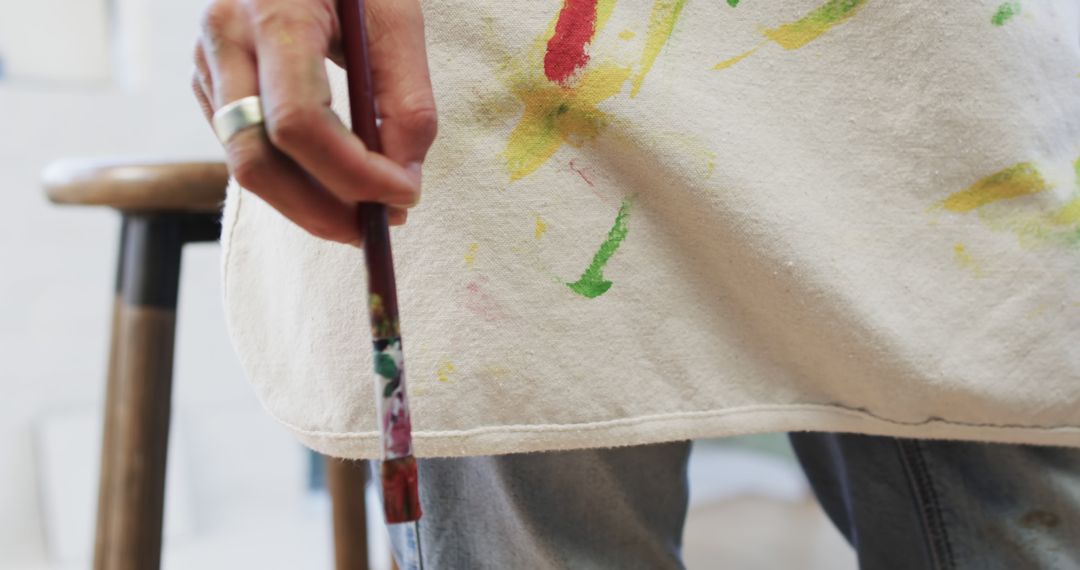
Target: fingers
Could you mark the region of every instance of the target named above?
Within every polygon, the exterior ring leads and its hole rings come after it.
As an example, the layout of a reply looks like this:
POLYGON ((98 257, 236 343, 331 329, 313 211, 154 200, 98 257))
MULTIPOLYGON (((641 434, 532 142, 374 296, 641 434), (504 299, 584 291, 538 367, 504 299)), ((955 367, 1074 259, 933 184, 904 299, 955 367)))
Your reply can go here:
POLYGON ((200 43, 197 42, 195 52, 195 69, 193 73, 192 84, 192 88, 204 117, 210 122, 214 111, 214 107, 211 101, 212 92, 213 92, 209 69, 205 56, 200 43))
POLYGON ((315 182, 291 160, 269 144, 263 131, 250 129, 237 134, 227 146, 228 161, 234 177, 240 185, 258 194, 262 199, 289 219, 316 237, 343 243, 359 243, 362 237, 355 212, 356 205, 342 202, 315 182))
POLYGON ((330 110, 330 93, 324 63, 326 56, 340 56, 337 46, 338 24, 333 0, 212 0, 204 15, 202 34, 196 48, 192 88, 205 116, 211 121, 215 109, 244 97, 260 95, 266 120, 265 128, 246 128, 224 144, 231 173, 239 183, 313 235, 334 241, 357 243, 362 233, 357 225, 356 203, 374 201, 388 204, 388 219, 393 226, 405 223, 408 209, 419 199, 419 166, 435 134, 434 107, 426 61, 422 19, 417 0, 371 0, 374 36, 382 39, 372 44, 375 73, 384 79, 377 96, 383 111, 382 134, 387 155, 369 152, 330 110))
POLYGON ((244 16, 243 8, 234 2, 217 2, 208 9, 204 18, 203 33, 200 37, 197 54, 202 53, 214 88, 212 100, 216 108, 246 96, 258 94, 258 72, 251 46, 252 41, 250 27, 244 16))
POLYGON ((254 34, 259 70, 260 87, 270 140, 343 202, 376 201, 403 208, 415 205, 419 198, 419 180, 393 161, 382 155, 368 151, 360 140, 347 129, 330 109, 330 94, 324 63, 337 23, 333 11, 317 8, 322 2, 278 3, 254 19, 254 34))
MULTIPOLYGON (((355 214, 355 206, 341 201, 313 180, 287 156, 272 146, 263 129, 251 128, 238 133, 224 144, 230 171, 239 184, 258 195, 287 218, 317 237, 346 243, 358 241, 361 237, 355 214)), ((196 66, 200 67, 200 53, 208 80, 199 80, 201 90, 211 85, 212 92, 203 94, 205 99, 213 102, 213 109, 259 92, 258 71, 254 56, 250 23, 242 7, 233 2, 214 2, 204 18, 204 31, 196 51, 196 66)))
POLYGON ((423 17, 419 2, 413 1, 369 2, 367 8, 370 52, 374 85, 382 122, 380 127, 381 141, 387 157, 417 173, 437 133, 437 116, 426 54, 423 17))
POLYGON ((408 210, 392 207, 388 209, 388 218, 390 225, 397 226, 403 225, 407 222, 408 210))

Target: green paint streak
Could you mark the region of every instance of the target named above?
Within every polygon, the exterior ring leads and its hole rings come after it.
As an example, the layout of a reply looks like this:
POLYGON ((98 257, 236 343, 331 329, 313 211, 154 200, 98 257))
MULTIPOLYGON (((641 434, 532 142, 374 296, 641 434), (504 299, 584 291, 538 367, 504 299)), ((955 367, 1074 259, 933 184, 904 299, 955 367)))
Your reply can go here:
POLYGON ((992 24, 996 26, 1002 26, 1016 15, 1020 13, 1021 7, 1019 0, 1010 0, 1001 4, 993 15, 991 19, 992 24))
POLYGON ((576 282, 566 284, 571 290, 587 298, 595 298, 605 293, 612 286, 612 282, 604 279, 603 274, 603 268, 614 254, 628 233, 627 220, 629 216, 631 204, 630 200, 624 200, 620 208, 613 226, 609 232, 607 238, 601 245, 590 265, 576 282))
POLYGON ((727 0, 728 5, 734 8, 738 5, 740 0, 727 0))
POLYGON ((1050 185, 1045 181, 1036 166, 1031 163, 1020 163, 983 178, 967 189, 951 194, 940 205, 950 211, 960 213, 971 211, 991 203, 1039 193, 1049 189, 1050 185))
POLYGON ((851 17, 865 4, 866 0, 830 0, 799 20, 764 32, 768 38, 788 50, 797 49, 802 47, 821 36, 830 29, 851 17))
POLYGON ((395 379, 398 373, 398 369, 394 360, 390 355, 382 352, 377 352, 375 355, 375 370, 378 375, 390 380, 395 379))

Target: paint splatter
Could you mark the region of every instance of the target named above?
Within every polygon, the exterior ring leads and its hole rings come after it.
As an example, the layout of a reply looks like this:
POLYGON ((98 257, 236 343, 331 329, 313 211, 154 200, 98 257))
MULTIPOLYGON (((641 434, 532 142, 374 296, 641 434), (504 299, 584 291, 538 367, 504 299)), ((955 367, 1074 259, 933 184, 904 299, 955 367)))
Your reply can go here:
POLYGON ((374 293, 369 296, 369 309, 372 325, 371 330, 373 338, 394 338, 400 336, 399 321, 389 319, 383 299, 380 295, 374 293))
POLYGON ((549 160, 564 143, 579 146, 596 137, 609 121, 609 116, 597 107, 599 103, 617 94, 630 74, 630 69, 609 64, 589 69, 582 75, 579 85, 572 89, 550 84, 545 85, 534 82, 520 83, 514 86, 514 92, 525 105, 523 116, 510 135, 507 146, 503 153, 511 180, 518 180, 532 173, 549 160))
POLYGON ((630 200, 624 200, 620 208, 613 226, 609 232, 607 237, 594 256, 590 265, 576 282, 566 284, 575 293, 591 299, 600 296, 609 290, 613 283, 603 278, 603 270, 605 266, 618 249, 628 232, 627 222, 630 212, 630 200))
POLYGON ((548 228, 547 222, 546 224, 539 214, 537 214, 535 219, 535 223, 534 234, 536 240, 540 240, 544 235, 548 228))
POLYGON ((465 308, 483 320, 490 322, 495 322, 507 319, 507 314, 502 305, 495 297, 485 290, 489 278, 482 277, 467 284, 464 304, 465 308))
POLYGON ((1020 163, 979 180, 969 188, 951 195, 939 204, 946 210, 959 213, 967 212, 994 202, 1042 192, 1050 187, 1032 163, 1020 163))
POLYGON ((574 172, 580 176, 590 187, 595 187, 595 185, 592 181, 585 173, 582 169, 576 167, 575 162, 572 158, 569 163, 569 168, 574 172))
POLYGON ((589 57, 585 50, 586 46, 592 39, 595 31, 597 12, 597 0, 566 0, 557 19, 553 34, 548 43, 544 63, 545 75, 551 82, 564 83, 579 69, 588 63, 589 57))
POLYGON ((456 372, 456 368, 454 364, 448 360, 444 360, 439 366, 436 371, 436 377, 439 382, 448 383, 451 379, 451 375, 456 372))
POLYGON ((410 414, 405 394, 402 344, 400 338, 377 338, 373 340, 374 369, 377 375, 380 397, 377 401, 378 413, 383 422, 382 437, 386 457, 392 459, 411 455, 411 423, 410 414))
POLYGON ((654 4, 645 41, 645 45, 639 65, 637 74, 633 80, 632 86, 631 97, 635 97, 639 92, 646 76, 651 70, 662 49, 667 43, 674 30, 675 25, 685 4, 685 0, 657 0, 654 4))
POLYGON ((737 7, 740 1, 741 0, 727 0, 728 5, 732 7, 737 7))
POLYGON ((464 256, 464 260, 467 268, 471 268, 475 265, 476 256, 478 252, 479 244, 473 241, 468 247, 468 249, 464 256))
POLYGON ((489 365, 481 370, 477 375, 479 379, 490 382, 501 382, 510 377, 511 371, 506 367, 499 365, 489 365))
MULTIPOLYGON (((786 50, 793 50, 801 48, 822 36, 834 27, 846 21, 856 14, 858 10, 864 6, 867 0, 830 0, 808 14, 796 21, 762 31, 766 38, 786 50)), ((746 52, 718 63, 713 69, 719 70, 728 68, 749 56, 762 46, 759 45, 746 52)))
POLYGON ((1052 220, 1055 224, 1062 225, 1072 224, 1075 225, 1080 225, 1080 194, 1079 194, 1053 215, 1052 220))
MULTIPOLYGON (((507 145, 502 154, 512 182, 533 173, 544 164, 565 144, 578 147, 595 138, 611 121, 611 117, 599 109, 600 103, 619 94, 631 76, 631 66, 607 62, 596 64, 581 51, 604 26, 612 12, 615 0, 565 0, 563 10, 538 45, 541 50, 530 55, 531 63, 522 69, 516 58, 508 57, 504 69, 512 71, 506 81, 508 87, 524 106, 524 112, 511 133, 507 145), (543 75, 530 72, 539 54, 543 53, 543 75), (587 39, 583 39, 586 28, 592 30, 587 39)), ((636 94, 671 34, 685 0, 656 0, 638 70, 632 81, 632 95, 636 94)))
POLYGON ((969 270, 981 277, 983 274, 979 265, 961 242, 954 245, 954 258, 957 264, 961 267, 969 270))
POLYGON ((1015 16, 1021 12, 1021 6, 1019 0, 1010 0, 1001 4, 997 9, 991 18, 991 23, 996 26, 1001 27, 1015 16))
POLYGON ((764 35, 785 49, 790 50, 801 48, 812 41, 817 39, 835 26, 854 16, 858 9, 865 5, 866 0, 830 0, 809 14, 797 21, 783 25, 777 28, 766 30, 764 35))
POLYGON ((739 55, 723 61, 717 64, 712 68, 715 70, 721 70, 732 66, 755 53, 761 46, 758 46, 739 55))
POLYGON ((625 29, 619 33, 619 38, 625 41, 628 41, 634 38, 636 34, 633 30, 625 29))
POLYGON ((958 214, 976 212, 983 223, 992 230, 1013 232, 1020 240, 1022 246, 1031 246, 1055 244, 1073 247, 1080 246, 1080 158, 1073 165, 1077 181, 1077 191, 1061 206, 1047 211, 1046 202, 1054 200, 1028 201, 1015 199, 1042 193, 1053 188, 1045 179, 1036 166, 1029 162, 1021 163, 984 177, 967 189, 956 192, 937 204, 937 207, 958 214))

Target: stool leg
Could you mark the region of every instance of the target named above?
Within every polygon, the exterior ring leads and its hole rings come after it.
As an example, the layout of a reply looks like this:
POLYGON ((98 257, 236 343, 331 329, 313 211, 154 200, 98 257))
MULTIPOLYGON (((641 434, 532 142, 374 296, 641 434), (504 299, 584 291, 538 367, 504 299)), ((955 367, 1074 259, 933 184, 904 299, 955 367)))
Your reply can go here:
POLYGON ((177 290, 183 240, 180 222, 171 217, 125 213, 125 231, 120 280, 121 296, 115 342, 115 363, 109 396, 113 410, 107 423, 107 440, 103 448, 111 457, 104 458, 102 508, 105 518, 100 557, 106 570, 146 570, 160 567, 166 458, 171 401, 171 388, 177 290))
POLYGON ((115 423, 117 394, 116 381, 116 368, 118 364, 118 340, 120 321, 122 277, 124 270, 123 263, 127 229, 126 219, 121 225, 119 248, 111 324, 110 344, 103 419, 103 431, 99 473, 99 482, 93 569, 103 570, 107 567, 105 546, 108 542, 108 509, 111 503, 109 499, 109 483, 112 478, 111 460, 114 455, 112 442, 115 438, 115 423))
POLYGON ((367 471, 366 462, 346 460, 326 457, 326 478, 332 504, 336 570, 369 570, 365 490, 367 471))

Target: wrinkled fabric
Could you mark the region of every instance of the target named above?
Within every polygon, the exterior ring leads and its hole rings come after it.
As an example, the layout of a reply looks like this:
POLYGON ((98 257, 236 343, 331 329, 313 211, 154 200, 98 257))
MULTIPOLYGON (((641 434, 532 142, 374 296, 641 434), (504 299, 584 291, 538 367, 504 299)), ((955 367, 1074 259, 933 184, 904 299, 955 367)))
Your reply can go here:
MULTIPOLYGON (((416 452, 421 456, 453 456, 627 445, 761 432, 806 430, 1080 446, 1080 195, 1080 5, 1070 0, 941 2, 860 0, 586 0, 507 2, 428 0, 423 3, 441 131, 425 166, 424 200, 393 235, 416 452)), ((362 255, 356 248, 319 241, 297 228, 251 193, 233 185, 227 196, 223 235, 225 305, 232 338, 256 392, 268 411, 309 446, 337 457, 374 457, 379 454, 362 255)), ((340 70, 331 70, 338 112, 346 99, 340 70)))

